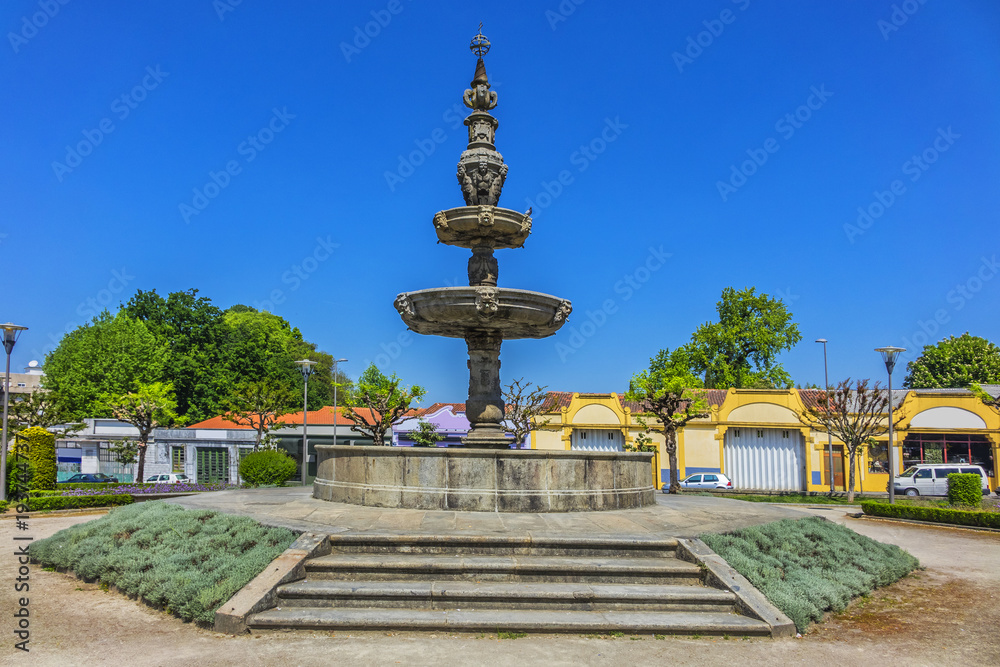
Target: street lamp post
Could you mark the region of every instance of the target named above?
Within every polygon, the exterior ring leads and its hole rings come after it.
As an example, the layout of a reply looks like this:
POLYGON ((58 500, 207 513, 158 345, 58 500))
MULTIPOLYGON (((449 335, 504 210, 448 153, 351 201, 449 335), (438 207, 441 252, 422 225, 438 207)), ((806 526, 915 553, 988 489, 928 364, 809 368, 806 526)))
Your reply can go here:
POLYGON ((349 360, 345 358, 340 359, 335 359, 333 363, 334 397, 333 405, 334 411, 334 433, 333 444, 337 445, 337 422, 339 410, 337 399, 338 377, 338 364, 349 360))
POLYGON ((887 453, 889 478, 888 488, 889 500, 890 504, 894 503, 894 479, 895 475, 893 413, 892 380, 892 374, 898 355, 906 349, 904 348, 889 346, 890 347, 875 348, 882 356, 888 375, 888 400, 889 408, 888 449, 887 453))
POLYGON ((10 387, 10 362, 12 351, 21 332, 28 328, 8 323, 0 324, 0 329, 3 333, 3 345, 6 352, 6 367, 3 398, 3 408, 2 441, 0 441, 0 499, 7 500, 7 479, 6 475, 8 428, 8 410, 10 387))
MULTIPOLYGON (((834 477, 834 462, 832 440, 832 433, 828 427, 828 452, 829 460, 830 490, 831 494, 835 492, 834 477)), ((827 340, 822 338, 816 340, 817 343, 822 343, 824 352, 824 369, 825 389, 828 395, 830 387, 828 379, 827 348, 827 340)))
POLYGON ((308 461, 307 419, 307 411, 308 407, 307 403, 308 381, 310 375, 314 372, 313 368, 318 362, 306 359, 294 362, 300 367, 304 382, 303 397, 303 414, 302 461, 302 470, 301 474, 303 486, 307 483, 308 461))

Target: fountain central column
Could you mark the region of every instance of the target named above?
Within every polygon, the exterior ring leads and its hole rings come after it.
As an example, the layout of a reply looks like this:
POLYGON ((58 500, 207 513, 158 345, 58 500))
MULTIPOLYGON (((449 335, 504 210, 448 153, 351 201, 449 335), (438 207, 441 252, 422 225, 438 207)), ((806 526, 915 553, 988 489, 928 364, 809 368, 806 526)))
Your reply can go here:
POLYGON ((488 332, 472 332, 465 336, 469 354, 468 367, 470 372, 469 395, 466 405, 466 415, 470 423, 470 429, 462 444, 477 448, 491 448, 508 449, 512 442, 506 435, 502 423, 505 413, 505 405, 502 397, 500 377, 500 369, 501 363, 499 359, 502 341, 502 335, 488 332))

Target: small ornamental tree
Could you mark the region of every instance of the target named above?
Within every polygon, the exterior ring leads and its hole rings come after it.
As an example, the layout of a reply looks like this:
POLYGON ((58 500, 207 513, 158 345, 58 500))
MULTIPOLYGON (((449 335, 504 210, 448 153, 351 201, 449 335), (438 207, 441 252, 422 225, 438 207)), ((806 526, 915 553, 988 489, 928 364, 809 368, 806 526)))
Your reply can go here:
POLYGON ((811 428, 827 431, 842 441, 849 458, 848 503, 853 502, 854 495, 856 460, 857 454, 873 439, 888 432, 888 416, 889 396, 877 381, 870 387, 868 379, 858 380, 853 387, 849 378, 822 394, 817 401, 817 407, 808 407, 799 416, 800 421, 811 428))
POLYGON ((410 434, 410 438, 413 442, 414 446, 425 447, 435 447, 440 440, 444 439, 444 436, 438 432, 434 424, 428 422, 423 419, 419 419, 417 429, 410 434))
POLYGON ((387 378, 375 365, 371 364, 360 376, 356 385, 351 392, 344 414, 353 422, 352 430, 372 437, 373 445, 385 445, 385 436, 392 426, 402 420, 413 402, 419 402, 425 394, 425 390, 420 386, 414 385, 408 388, 402 386, 402 380, 393 374, 387 378), (370 419, 357 410, 366 407, 370 414, 370 419))
POLYGON ((176 413, 176 402, 173 397, 172 385, 159 382, 148 384, 140 384, 137 391, 128 393, 108 401, 111 412, 116 419, 131 424, 137 428, 139 433, 136 443, 138 466, 135 478, 140 481, 145 480, 144 467, 149 438, 155 428, 172 424, 178 417, 176 413))
POLYGON ((550 419, 537 419, 548 397, 545 386, 536 386, 532 389, 530 383, 525 382, 524 378, 520 378, 513 381, 507 386, 502 389, 503 397, 506 407, 506 422, 513 436, 514 447, 520 447, 532 430, 543 427, 549 423, 550 419))
POLYGON ((46 429, 50 429, 62 436, 81 430, 86 426, 82 423, 75 423, 65 408, 64 403, 55 393, 46 389, 38 389, 10 403, 10 429, 15 433, 30 427, 40 427, 46 429), (57 426, 64 426, 60 429, 56 429, 57 426))
POLYGON ((228 420, 240 425, 248 426, 254 429, 256 433, 254 451, 258 451, 264 443, 269 450, 269 432, 282 426, 275 426, 281 417, 294 411, 295 398, 290 389, 271 380, 244 383, 238 386, 234 394, 228 402, 230 412, 225 416, 228 420))
POLYGON ((640 403, 642 407, 639 416, 657 418, 662 425, 665 439, 664 448, 668 456, 670 471, 669 493, 681 493, 677 452, 677 434, 690 420, 709 416, 709 406, 702 392, 698 391, 701 386, 701 380, 692 374, 688 348, 681 347, 671 352, 667 349, 662 349, 651 359, 649 368, 632 377, 625 399, 640 403))

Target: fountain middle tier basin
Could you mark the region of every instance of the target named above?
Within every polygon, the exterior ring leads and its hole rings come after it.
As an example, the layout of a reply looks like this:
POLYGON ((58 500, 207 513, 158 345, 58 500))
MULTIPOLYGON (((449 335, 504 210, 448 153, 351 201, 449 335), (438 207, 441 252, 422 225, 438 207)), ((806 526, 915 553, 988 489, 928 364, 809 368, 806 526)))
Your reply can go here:
POLYGON ((487 247, 494 249, 521 248, 531 231, 531 219, 527 214, 490 205, 480 205, 455 208, 437 212, 433 219, 439 242, 465 248, 487 247))
POLYGON ((572 310, 571 302, 555 296, 532 291, 484 286, 434 288, 399 294, 395 301, 395 307, 409 328, 420 334, 462 338, 477 332, 498 334, 504 339, 541 338, 553 335, 564 323, 572 310))

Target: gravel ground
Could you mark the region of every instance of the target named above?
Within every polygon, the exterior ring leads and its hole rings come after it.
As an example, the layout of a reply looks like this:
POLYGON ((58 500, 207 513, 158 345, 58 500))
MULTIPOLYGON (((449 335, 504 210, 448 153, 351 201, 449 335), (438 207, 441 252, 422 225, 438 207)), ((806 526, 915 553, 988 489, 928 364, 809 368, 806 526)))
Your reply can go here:
MULTIPOLYGON (((802 638, 776 641, 764 639, 609 637, 542 635, 516 639, 498 639, 494 636, 402 633, 335 633, 300 631, 231 637, 206 630, 64 574, 44 571, 32 565, 29 598, 31 642, 29 654, 13 648, 11 609, 16 609, 12 583, 1 586, 4 624, 0 663, 16 665, 234 665, 330 665, 332 657, 349 664, 464 665, 508 665, 652 664, 660 661, 681 665, 710 664, 861 664, 878 660, 886 664, 931 665, 997 664, 1000 660, 1000 595, 1000 535, 943 528, 927 528, 847 518, 841 508, 817 507, 806 511, 837 521, 873 538, 901 545, 919 558, 926 569, 853 604, 846 612, 819 624, 802 638)), ((10 546, 16 533, 38 539, 96 516, 32 517, 29 531, 16 531, 11 519, 0 520, 0 540, 10 546)), ((18 566, 10 548, 0 560, 0 578, 13 583, 18 566)))

